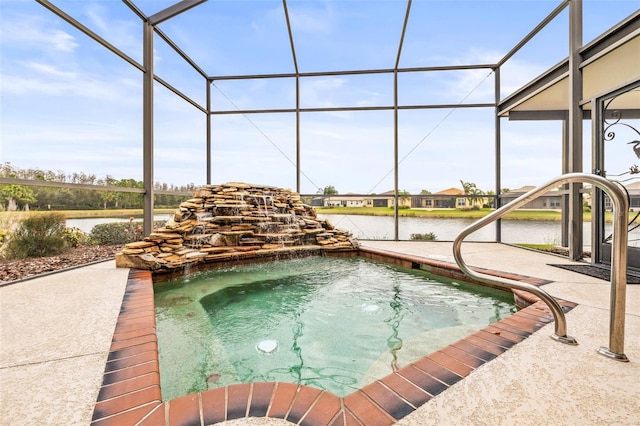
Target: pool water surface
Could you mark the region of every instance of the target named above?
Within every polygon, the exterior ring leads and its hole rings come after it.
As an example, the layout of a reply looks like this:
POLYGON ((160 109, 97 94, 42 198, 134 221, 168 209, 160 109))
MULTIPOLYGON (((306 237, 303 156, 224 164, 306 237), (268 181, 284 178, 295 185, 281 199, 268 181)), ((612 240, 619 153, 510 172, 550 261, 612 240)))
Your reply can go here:
POLYGON ((420 358, 515 312, 512 294, 447 279, 437 278, 423 271, 402 268, 361 258, 308 257, 300 259, 263 263, 197 273, 174 281, 155 284, 155 302, 162 394, 164 400, 235 383, 264 382, 288 382, 316 387, 343 396, 420 358))

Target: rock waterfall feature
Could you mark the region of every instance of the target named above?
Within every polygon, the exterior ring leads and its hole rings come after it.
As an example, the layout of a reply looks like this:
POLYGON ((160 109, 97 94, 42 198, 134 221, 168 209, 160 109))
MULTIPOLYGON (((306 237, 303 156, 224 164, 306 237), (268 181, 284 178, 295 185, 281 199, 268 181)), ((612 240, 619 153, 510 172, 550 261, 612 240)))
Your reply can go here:
POLYGON ((188 267, 204 268, 242 259, 291 257, 297 253, 320 254, 329 251, 356 251, 359 244, 350 232, 334 228, 328 220, 316 217, 315 209, 303 203, 299 194, 291 190, 269 186, 233 182, 219 185, 206 185, 196 190, 193 197, 181 203, 171 219, 161 228, 157 229, 141 241, 127 244, 116 256, 116 266, 151 270, 155 273, 181 271, 188 267))

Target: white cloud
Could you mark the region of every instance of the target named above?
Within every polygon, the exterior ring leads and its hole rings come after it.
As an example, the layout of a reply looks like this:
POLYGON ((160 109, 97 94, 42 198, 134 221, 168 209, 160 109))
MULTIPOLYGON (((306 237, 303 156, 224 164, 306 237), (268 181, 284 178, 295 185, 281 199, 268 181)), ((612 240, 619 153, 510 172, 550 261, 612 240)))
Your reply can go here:
POLYGON ((108 15, 108 10, 103 7, 103 6, 96 3, 89 3, 85 10, 86 15, 89 19, 90 23, 89 26, 93 26, 98 28, 101 32, 105 32, 109 31, 111 26, 105 21, 104 17, 108 15))
MULTIPOLYGON (((32 64, 32 68, 39 71, 42 75, 38 76, 31 75, 1 74, 2 84, 0 91, 4 96, 11 95, 25 96, 29 95, 38 96, 48 95, 53 96, 64 96, 71 104, 78 103, 78 98, 100 101, 121 102, 125 104, 140 103, 137 97, 132 94, 132 90, 138 90, 141 96, 141 83, 125 78, 118 78, 114 80, 105 80, 72 71, 63 71, 51 66, 40 64, 32 64)), ((74 109, 73 107, 68 109, 71 114, 74 109)))
POLYGON ((301 81, 300 89, 302 106, 315 108, 320 107, 328 108, 335 107, 369 106, 392 105, 392 80, 377 76, 326 76, 324 77, 306 78, 301 81))
POLYGON ((250 25, 256 36, 268 36, 269 32, 277 30, 283 30, 286 26, 286 21, 282 5, 278 4, 275 7, 269 8, 259 14, 254 15, 250 25))
POLYGON ((49 41, 53 49, 56 50, 66 52, 71 52, 75 50, 79 45, 75 40, 75 38, 69 34, 63 31, 59 30, 53 30, 50 35, 49 41))
POLYGON ((37 62, 29 61, 24 63, 24 67, 42 74, 45 74, 50 77, 55 77, 60 78, 66 80, 76 79, 78 76, 77 72, 73 71, 64 71, 53 65, 37 62))
POLYGON ((526 61, 519 59, 512 58, 503 65, 501 73, 501 95, 504 97, 514 92, 533 79, 544 72, 546 68, 537 63, 526 61))
POLYGON ((87 2, 82 3, 79 11, 82 15, 78 19, 94 32, 119 49, 138 61, 142 61, 142 21, 132 12, 125 6, 121 4, 117 4, 106 6, 109 2, 100 1, 87 2), (123 9, 124 13, 118 10, 123 9))
POLYGON ((310 6, 300 7, 299 4, 293 4, 289 6, 289 16, 294 36, 299 33, 303 34, 322 35, 330 34, 333 30, 333 22, 335 22, 336 17, 331 6, 327 5, 323 8, 311 8, 310 6))
POLYGON ((48 51, 70 53, 76 50, 79 45, 74 36, 67 32, 56 28, 52 28, 40 17, 17 14, 8 19, 3 19, 0 28, 0 42, 4 48, 9 47, 23 49, 35 49, 44 51, 48 51))
MULTIPOLYGON (((484 68, 451 72, 451 79, 444 82, 442 93, 451 98, 461 101, 466 98, 465 102, 494 102, 494 84, 495 78, 492 70, 484 68)), ((535 61, 528 61, 514 57, 509 60, 501 67, 500 80, 501 97, 507 96, 512 93, 545 71, 545 68, 535 61)), ((472 48, 469 51, 452 61, 452 65, 471 64, 496 64, 504 55, 497 51, 472 48)))

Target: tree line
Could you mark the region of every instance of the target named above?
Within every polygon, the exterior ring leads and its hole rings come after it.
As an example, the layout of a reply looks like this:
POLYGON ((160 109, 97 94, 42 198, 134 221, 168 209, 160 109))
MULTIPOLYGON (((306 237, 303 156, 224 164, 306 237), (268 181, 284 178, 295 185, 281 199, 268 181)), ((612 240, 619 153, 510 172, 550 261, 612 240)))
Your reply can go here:
MULTIPOLYGON (((0 184, 0 210, 12 211, 17 210, 80 210, 103 209, 130 209, 143 207, 143 197, 142 193, 118 192, 116 188, 143 188, 143 182, 132 178, 122 179, 116 179, 108 175, 100 178, 95 175, 82 172, 65 173, 61 171, 57 171, 34 169, 22 169, 14 166, 8 162, 0 164, 0 178, 22 179, 43 182, 51 182, 114 187, 115 191, 48 186, 37 186, 6 184, 0 184)), ((158 207, 175 207, 186 198, 184 192, 193 192, 196 188, 194 183, 179 186, 156 182, 153 188, 158 191, 176 192, 176 194, 155 194, 154 204, 158 207)))

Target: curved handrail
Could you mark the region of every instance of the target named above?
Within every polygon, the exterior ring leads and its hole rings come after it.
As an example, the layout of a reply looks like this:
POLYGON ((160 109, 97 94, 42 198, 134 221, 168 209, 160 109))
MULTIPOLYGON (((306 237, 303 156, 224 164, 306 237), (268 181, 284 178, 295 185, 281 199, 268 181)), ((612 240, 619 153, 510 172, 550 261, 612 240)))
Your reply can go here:
POLYGON ((627 252, 628 233, 626 228, 628 219, 628 200, 625 193, 618 184, 597 175, 582 173, 569 173, 553 179, 537 188, 526 193, 462 230, 453 242, 453 255, 460 269, 467 275, 479 281, 505 288, 524 290, 536 295, 548 305, 554 316, 555 324, 555 334, 551 337, 566 344, 577 344, 576 340, 566 334, 566 320, 563 310, 555 299, 545 291, 538 287, 509 279, 496 277, 474 271, 468 267, 462 258, 461 248, 464 238, 477 230, 562 184, 581 182, 589 183, 602 189, 612 200, 614 211, 611 275, 611 296, 610 341, 609 348, 600 348, 599 353, 620 360, 628 360, 623 352, 624 342, 624 328, 627 252))

